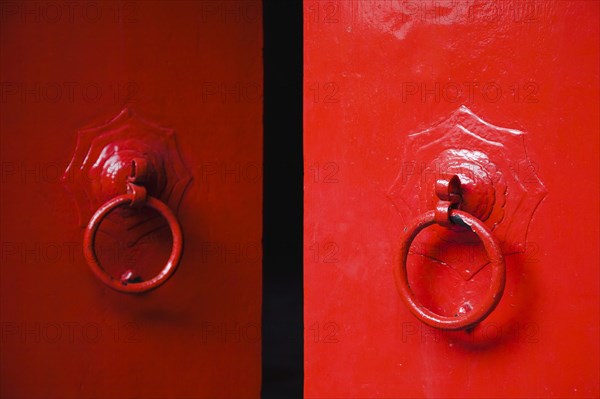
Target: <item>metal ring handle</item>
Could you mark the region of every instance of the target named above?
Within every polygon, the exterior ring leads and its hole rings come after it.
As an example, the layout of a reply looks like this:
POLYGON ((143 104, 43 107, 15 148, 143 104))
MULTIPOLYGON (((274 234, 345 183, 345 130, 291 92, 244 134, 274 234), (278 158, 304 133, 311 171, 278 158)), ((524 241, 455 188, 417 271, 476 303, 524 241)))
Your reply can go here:
POLYGON ((99 208, 92 217, 85 230, 83 243, 84 255, 93 273, 104 283, 108 286, 118 291, 126 293, 140 293, 149 291, 157 288, 168 280, 174 273, 179 263, 182 254, 183 242, 183 238, 179 222, 168 206, 161 201, 149 195, 146 199, 145 205, 159 212, 168 222, 173 238, 171 254, 165 266, 159 274, 149 280, 141 282, 123 282, 108 274, 102 267, 96 255, 95 246, 95 237, 99 226, 104 217, 120 205, 134 202, 134 194, 125 194, 114 197, 99 208))
POLYGON ((429 211, 416 218, 408 228, 402 240, 399 265, 394 270, 396 285, 400 295, 412 313, 424 323, 435 328, 447 330, 457 330, 466 329, 475 325, 483 320, 495 309, 503 294, 505 283, 505 263, 500 247, 490 231, 480 220, 466 212, 453 209, 449 211, 450 220, 457 224, 469 227, 479 238, 483 244, 492 267, 491 285, 482 304, 468 312, 454 317, 440 315, 431 311, 418 301, 408 282, 407 269, 407 258, 411 244, 420 231, 431 225, 436 223, 435 211, 429 211))

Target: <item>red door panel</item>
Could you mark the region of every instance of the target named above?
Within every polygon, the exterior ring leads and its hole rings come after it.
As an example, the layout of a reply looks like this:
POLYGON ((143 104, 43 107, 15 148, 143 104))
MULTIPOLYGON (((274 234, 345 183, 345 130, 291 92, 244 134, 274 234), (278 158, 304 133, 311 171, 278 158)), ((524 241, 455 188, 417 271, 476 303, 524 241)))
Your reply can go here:
MULTIPOLYGON (((10 398, 54 397, 69 398, 166 397, 258 397, 260 390, 260 352, 262 159, 262 39, 261 2, 257 1, 165 2, 121 1, 115 2, 3 2, 1 6, 1 200, 0 206, 1 256, 1 311, 0 396, 10 398), (112 290, 95 277, 88 266, 82 250, 84 227, 99 204, 80 223, 77 196, 89 205, 91 197, 82 194, 79 180, 66 185, 60 180, 74 154, 79 133, 105 124, 127 109, 154 127, 173 131, 175 147, 192 182, 180 189, 180 203, 166 202, 175 213, 183 231, 183 253, 179 267, 171 279, 152 292, 132 296, 112 290)), ((173 242, 163 220, 162 229, 135 236, 133 246, 125 238, 127 230, 114 224, 113 236, 98 234, 99 259, 117 278, 128 269, 154 276, 164 266, 173 242)))
MULTIPOLYGON (((500 2, 306 1, 304 7, 305 285, 305 396, 310 398, 491 397, 595 397, 599 396, 598 140, 598 82, 598 2, 500 2), (506 270, 504 289, 498 305, 482 322, 454 332, 432 326, 415 316, 401 295, 401 246, 420 215, 433 215, 443 198, 436 194, 436 180, 461 175, 461 207, 485 226, 501 249, 506 270)), ((452 320, 480 309, 494 277, 492 264, 479 239, 457 219, 444 227, 444 219, 424 228, 410 246, 406 263, 408 285, 422 308, 452 320)), ((449 201, 440 213, 447 219, 455 214, 449 201)))

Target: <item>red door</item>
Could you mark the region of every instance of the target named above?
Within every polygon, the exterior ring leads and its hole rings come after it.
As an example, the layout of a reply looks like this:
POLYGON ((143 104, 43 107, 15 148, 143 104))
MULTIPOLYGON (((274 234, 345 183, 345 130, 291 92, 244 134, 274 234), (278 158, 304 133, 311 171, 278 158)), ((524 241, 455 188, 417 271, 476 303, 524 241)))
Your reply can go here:
POLYGON ((599 2, 306 1, 304 9, 305 283, 305 396, 310 398, 491 397, 597 397, 599 393, 599 356, 598 92, 599 2))
POLYGON ((0 92, 1 120, 1 313, 0 396, 8 398, 54 397, 67 398, 166 397, 257 397, 260 391, 262 144, 262 15, 260 1, 202 1, 2 2, 0 6, 1 82, 0 92), (92 251, 84 258, 84 247, 92 251))

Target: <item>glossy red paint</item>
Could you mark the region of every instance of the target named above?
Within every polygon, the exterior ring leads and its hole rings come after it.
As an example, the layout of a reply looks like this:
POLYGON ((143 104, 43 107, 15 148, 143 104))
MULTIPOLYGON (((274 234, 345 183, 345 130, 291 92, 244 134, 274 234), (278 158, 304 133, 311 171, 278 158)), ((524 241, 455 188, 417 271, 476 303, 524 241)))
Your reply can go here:
MULTIPOLYGON (((305 396, 309 398, 496 397, 599 397, 599 215, 598 211, 599 83, 599 4, 595 2, 562 2, 317 1, 305 0, 304 32, 305 254, 305 396), (467 331, 445 331, 428 326, 413 316, 396 289, 393 276, 406 252, 406 237, 426 213, 428 222, 435 219, 437 179, 448 174, 459 175, 462 189, 461 210, 480 221, 498 243, 507 268, 504 295, 489 317, 467 331)), ((431 225, 416 237, 407 256, 407 284, 423 308, 454 321, 458 312, 480 309, 498 272, 477 235, 469 230, 431 225)))
MULTIPOLYGON (((262 81, 262 21, 260 1, 222 1, 203 2, 183 1, 0 2, 1 139, 1 185, 0 221, 1 243, 0 294, 0 396, 4 398, 82 398, 187 397, 200 398, 259 397, 261 365, 262 81), (179 221, 185 244, 177 271, 161 288, 142 295, 124 295, 99 282, 86 263, 82 246, 85 228, 94 213, 106 203, 127 194, 128 165, 134 159, 146 159, 147 194, 166 204, 179 221), (152 156, 155 143, 178 150, 180 158, 163 158, 164 174, 154 172, 160 161, 152 156), (124 133, 114 151, 101 151, 113 142, 106 135, 124 133), (70 190, 65 190, 61 176, 73 158, 73 174, 66 174, 70 190), (105 166, 116 173, 98 174, 105 166), (139 130, 152 138, 134 137, 139 130), (135 151, 120 151, 131 143, 135 151)), ((147 205, 135 210, 124 204, 102 221, 95 240, 98 259, 104 270, 115 279, 139 274, 146 280, 160 274, 177 245, 165 219, 147 205), (115 216, 126 213, 147 215, 147 223, 129 223, 137 219, 115 216)))

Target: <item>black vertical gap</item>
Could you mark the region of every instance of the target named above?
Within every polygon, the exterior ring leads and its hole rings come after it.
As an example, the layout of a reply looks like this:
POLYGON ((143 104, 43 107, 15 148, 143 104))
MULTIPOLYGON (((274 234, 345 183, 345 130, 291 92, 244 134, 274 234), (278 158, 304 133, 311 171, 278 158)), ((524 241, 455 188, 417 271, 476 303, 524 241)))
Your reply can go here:
POLYGON ((263 217, 263 303, 262 326, 262 398, 301 398, 303 394, 303 268, 302 248, 303 236, 303 199, 302 114, 303 26, 301 1, 263 0, 264 31, 264 194, 263 217))

